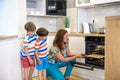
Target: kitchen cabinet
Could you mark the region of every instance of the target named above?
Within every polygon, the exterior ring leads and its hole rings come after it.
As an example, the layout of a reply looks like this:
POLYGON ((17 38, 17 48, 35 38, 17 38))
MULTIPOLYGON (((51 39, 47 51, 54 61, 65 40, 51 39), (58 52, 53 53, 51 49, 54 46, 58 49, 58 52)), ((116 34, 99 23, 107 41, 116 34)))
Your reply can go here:
POLYGON ((27 0, 27 14, 32 15, 46 15, 46 0, 27 0))
POLYGON ((27 14, 36 15, 60 15, 65 16, 66 14, 66 0, 27 0, 27 14))
POLYGON ((90 7, 98 5, 96 4, 100 4, 103 5, 101 4, 111 3, 115 3, 120 2, 120 0, 98 0, 100 1, 96 0, 76 0, 76 7, 84 7, 82 8, 86 7, 84 8, 88 7, 86 8, 90 7))
POLYGON ((108 16, 104 19, 106 19, 106 31, 105 46, 105 54, 106 52, 105 57, 105 80, 120 80, 120 36, 119 38, 120 34, 120 15, 118 16, 108 16))
POLYGON ((85 49, 85 37, 75 36, 69 36, 69 47, 71 51, 79 53, 82 52, 86 52, 84 51, 85 49))
POLYGON ((94 4, 102 4, 109 3, 116 2, 120 1, 120 0, 98 0, 100 1, 96 0, 91 0, 91 3, 94 4))
POLYGON ((21 43, 19 39, 17 38, 12 38, 10 39, 6 39, 0 40, 0 56, 1 54, 0 59, 0 80, 22 80, 22 75, 21 72, 22 74, 21 70, 22 72, 21 65, 20 56, 20 52, 21 46, 20 48, 21 43))
MULTIPOLYGON (((85 53, 85 37, 75 36, 69 36, 69 48, 71 52, 80 53, 86 54, 85 53)), ((80 62, 85 63, 85 59, 83 58, 78 58, 77 61, 80 62)))
POLYGON ((76 0, 76 7, 87 7, 91 5, 91 0, 76 0))
POLYGON ((48 46, 49 49, 52 45, 53 43, 53 41, 55 36, 48 36, 47 42, 48 46))
POLYGON ((91 0, 91 3, 94 4, 100 4, 112 2, 112 0, 98 0, 100 1, 96 0, 91 0))

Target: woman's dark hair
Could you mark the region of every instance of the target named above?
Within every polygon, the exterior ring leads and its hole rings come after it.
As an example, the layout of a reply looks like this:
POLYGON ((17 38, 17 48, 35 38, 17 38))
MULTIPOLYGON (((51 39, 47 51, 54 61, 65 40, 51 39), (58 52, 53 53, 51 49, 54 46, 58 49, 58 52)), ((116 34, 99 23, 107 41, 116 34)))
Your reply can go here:
POLYGON ((36 27, 34 23, 32 22, 27 22, 24 27, 26 31, 35 31, 36 29, 36 27))
POLYGON ((37 35, 40 36, 47 36, 49 32, 47 32, 49 31, 44 28, 39 28, 36 32, 37 35))
POLYGON ((61 30, 58 30, 54 39, 53 44, 53 45, 58 47, 60 50, 63 50, 63 40, 64 36, 67 32, 67 31, 63 29, 59 29, 61 30))

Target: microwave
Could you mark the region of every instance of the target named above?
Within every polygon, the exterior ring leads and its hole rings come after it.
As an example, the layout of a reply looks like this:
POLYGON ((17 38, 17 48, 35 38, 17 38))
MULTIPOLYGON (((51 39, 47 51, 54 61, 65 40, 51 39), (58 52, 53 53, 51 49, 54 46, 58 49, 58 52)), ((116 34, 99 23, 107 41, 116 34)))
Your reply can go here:
POLYGON ((57 15, 66 16, 66 0, 46 0, 46 15, 57 15))

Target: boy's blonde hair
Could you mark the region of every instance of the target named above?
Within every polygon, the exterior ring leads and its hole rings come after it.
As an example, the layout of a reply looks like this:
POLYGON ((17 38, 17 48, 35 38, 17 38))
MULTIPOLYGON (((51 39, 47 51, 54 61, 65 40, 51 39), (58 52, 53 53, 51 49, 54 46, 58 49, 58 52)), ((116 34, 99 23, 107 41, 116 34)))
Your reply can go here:
POLYGON ((34 23, 32 22, 27 22, 24 27, 26 31, 35 31, 36 29, 36 27, 34 23))

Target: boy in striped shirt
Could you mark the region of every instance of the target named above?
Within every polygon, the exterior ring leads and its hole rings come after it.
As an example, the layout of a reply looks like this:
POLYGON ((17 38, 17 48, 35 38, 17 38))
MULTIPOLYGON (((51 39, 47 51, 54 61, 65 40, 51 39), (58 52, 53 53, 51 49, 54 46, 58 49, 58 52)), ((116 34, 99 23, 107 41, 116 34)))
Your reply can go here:
POLYGON ((36 67, 38 71, 38 80, 42 80, 42 76, 43 78, 43 80, 46 80, 46 70, 48 63, 48 53, 47 40, 47 36, 49 32, 44 28, 39 28, 36 33, 37 33, 38 37, 39 36, 36 41, 35 51, 36 59, 36 67))
POLYGON ((36 36, 38 35, 35 34, 36 28, 35 24, 31 22, 27 22, 29 23, 26 23, 24 27, 27 33, 27 34, 24 39, 23 44, 23 48, 21 52, 21 60, 24 72, 23 71, 24 75, 24 80, 32 80, 32 76, 35 66, 35 61, 34 56, 35 50, 36 36))

